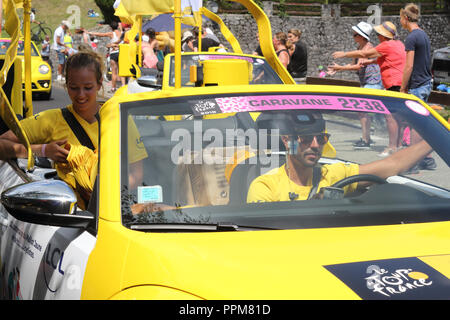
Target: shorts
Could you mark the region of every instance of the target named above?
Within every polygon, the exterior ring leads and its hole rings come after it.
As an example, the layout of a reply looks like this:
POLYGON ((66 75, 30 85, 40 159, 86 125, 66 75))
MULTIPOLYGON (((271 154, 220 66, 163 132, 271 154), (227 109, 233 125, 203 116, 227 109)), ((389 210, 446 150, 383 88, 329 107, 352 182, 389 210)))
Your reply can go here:
POLYGON ((398 86, 393 86, 385 90, 394 91, 400 92, 400 88, 402 87, 398 86))
POLYGON ((411 89, 409 89, 409 93, 414 95, 426 103, 430 95, 432 87, 431 82, 430 80, 429 82, 417 88, 411 89))
POLYGON ((116 53, 111 53, 110 55, 110 59, 113 60, 118 63, 119 57, 119 52, 114 52, 116 53))
POLYGON ((58 51, 57 53, 58 59, 58 63, 61 65, 65 64, 66 60, 66 56, 64 52, 62 52, 58 51))

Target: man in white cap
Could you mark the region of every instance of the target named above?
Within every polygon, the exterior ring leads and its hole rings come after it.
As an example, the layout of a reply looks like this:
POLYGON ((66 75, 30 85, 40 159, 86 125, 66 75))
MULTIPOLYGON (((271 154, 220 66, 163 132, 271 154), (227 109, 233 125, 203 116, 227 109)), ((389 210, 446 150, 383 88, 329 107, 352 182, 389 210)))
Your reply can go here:
MULTIPOLYGON (((355 58, 353 64, 341 65, 334 63, 328 67, 328 74, 331 75, 339 71, 351 70, 355 70, 359 76, 361 88, 382 89, 383 87, 381 79, 380 69, 376 61, 376 60, 364 58, 355 58)), ((354 40, 358 46, 358 50, 369 50, 373 48, 373 46, 369 39, 373 29, 369 23, 363 22, 359 22, 356 26, 352 26, 354 40)), ((353 144, 354 149, 370 149, 372 142, 370 138, 370 129, 371 119, 367 113, 360 113, 360 119, 362 130, 362 138, 353 144)))
POLYGON ((67 45, 64 42, 64 37, 66 32, 69 28, 69 22, 65 20, 63 20, 60 26, 55 30, 54 35, 53 48, 57 53, 58 58, 57 79, 59 81, 64 81, 62 73, 63 73, 66 56, 65 54, 66 48, 67 45))
POLYGON ((183 34, 182 41, 181 39, 182 45, 182 51, 185 52, 193 52, 194 50, 193 44, 194 38, 194 37, 193 33, 189 31, 185 31, 183 34))

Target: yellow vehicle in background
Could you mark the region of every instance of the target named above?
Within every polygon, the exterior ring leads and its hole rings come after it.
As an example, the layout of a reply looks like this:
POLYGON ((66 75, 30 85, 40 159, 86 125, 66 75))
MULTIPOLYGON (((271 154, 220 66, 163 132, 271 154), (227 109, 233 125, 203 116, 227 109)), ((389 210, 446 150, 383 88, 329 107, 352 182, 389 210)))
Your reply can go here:
MULTIPOLYGON (((363 113, 373 117, 401 115, 407 125, 416 130, 433 148, 439 172, 448 175, 450 162, 450 125, 424 102, 411 95, 381 90, 336 86, 295 85, 280 66, 271 43, 271 30, 264 12, 251 0, 238 0, 252 13, 258 24, 264 56, 274 75, 275 83, 253 84, 258 57, 237 54, 241 58, 217 57, 214 52, 183 56, 178 50, 173 57, 173 77, 165 71, 165 84, 158 90, 115 95, 102 106, 99 113, 98 169, 93 171, 92 197, 85 209, 81 209, 75 192, 56 176, 55 170, 41 168, 27 169, 27 158, 14 162, 0 162, 0 233, 1 281, 7 285, 0 293, 4 299, 166 299, 187 300, 404 299, 450 299, 450 193, 447 180, 436 174, 413 176, 398 174, 385 179, 356 173, 357 165, 372 162, 377 151, 351 152, 348 141, 360 138, 359 116, 363 113), (292 148, 281 136, 299 137, 303 128, 320 127, 320 142, 333 141, 335 155, 315 155, 322 174, 330 168, 353 169, 355 173, 328 186, 318 188, 314 198, 298 201, 293 183, 278 184, 281 201, 251 201, 250 186, 261 175, 284 169, 292 148), (372 181, 370 187, 354 188, 359 181, 372 181), (185 65, 183 58, 203 57, 185 65)), ((120 1, 130 11, 133 3, 139 3, 139 10, 150 10, 164 1, 120 1)), ((251 305, 252 314, 277 316, 269 303, 251 305)), ((372 136, 379 145, 385 145, 388 140, 385 125, 372 136)), ((173 318, 186 314, 187 309, 169 308, 163 312, 173 318)), ((131 47, 130 66, 140 79, 140 69, 135 62, 135 53, 131 47)), ((180 18, 180 4, 177 0, 174 16, 180 18)), ((225 315, 227 310, 223 307, 213 311, 225 315)), ((304 189, 313 190, 313 180, 304 189)), ((172 65, 168 55, 165 68, 172 65)), ((311 138, 318 140, 319 132, 311 138)))
MULTIPOLYGON (((43 60, 38 49, 33 41, 31 41, 31 71, 32 91, 33 95, 39 96, 44 100, 49 100, 51 96, 52 90, 52 71, 50 66, 47 62, 43 60)), ((24 59, 23 60, 24 53, 24 44, 23 40, 19 40, 18 44, 17 55, 22 61, 22 76, 23 82, 22 87, 25 92, 24 59)), ((0 60, 4 60, 6 52, 11 42, 11 38, 0 38, 0 60)))

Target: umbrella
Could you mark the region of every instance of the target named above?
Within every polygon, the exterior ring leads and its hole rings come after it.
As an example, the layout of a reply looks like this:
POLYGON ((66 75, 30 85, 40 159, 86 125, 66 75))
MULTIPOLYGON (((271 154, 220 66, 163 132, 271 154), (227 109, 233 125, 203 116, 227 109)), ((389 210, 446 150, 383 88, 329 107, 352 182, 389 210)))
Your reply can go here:
MULTIPOLYGON (((156 31, 154 32, 173 31, 174 29, 174 18, 171 16, 174 14, 161 14, 159 15, 153 19, 145 23, 142 28, 142 32, 145 33, 150 27, 156 31)), ((180 24, 182 29, 188 28, 192 28, 192 26, 184 24, 180 24)))

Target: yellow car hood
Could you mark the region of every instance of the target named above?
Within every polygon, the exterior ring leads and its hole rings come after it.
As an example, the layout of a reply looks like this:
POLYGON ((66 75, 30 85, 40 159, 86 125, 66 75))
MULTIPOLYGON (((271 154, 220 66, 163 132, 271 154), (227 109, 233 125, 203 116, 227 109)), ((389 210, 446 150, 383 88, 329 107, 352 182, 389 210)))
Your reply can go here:
POLYGON ((450 291, 450 222, 366 227, 268 231, 225 232, 207 233, 146 233, 130 231, 133 235, 128 247, 123 269, 121 289, 144 285, 174 288, 200 298, 209 299, 370 299, 396 298, 405 299, 420 296, 435 299, 444 295, 448 300, 450 291))

